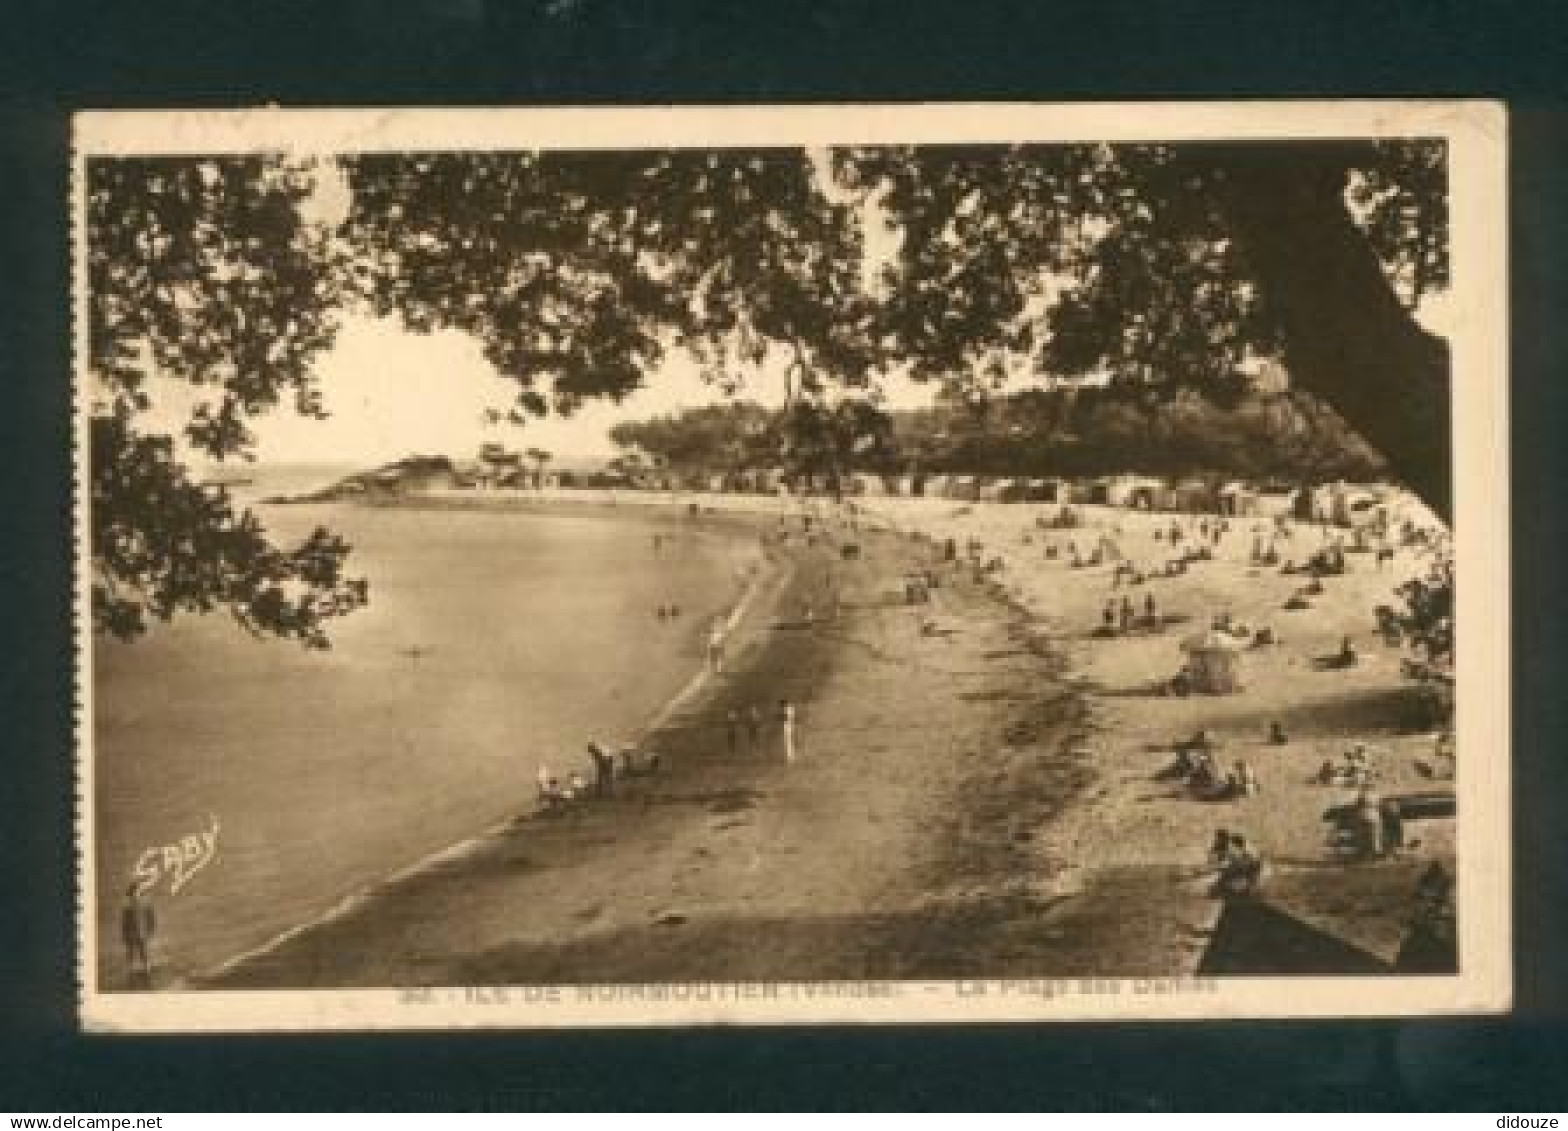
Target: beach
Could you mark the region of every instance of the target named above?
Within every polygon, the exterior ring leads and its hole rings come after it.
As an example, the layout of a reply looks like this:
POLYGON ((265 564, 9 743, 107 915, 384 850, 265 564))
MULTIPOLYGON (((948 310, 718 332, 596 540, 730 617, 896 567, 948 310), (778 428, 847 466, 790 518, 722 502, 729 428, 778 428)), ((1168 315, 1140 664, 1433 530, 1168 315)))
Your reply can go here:
POLYGON ((332 648, 323 652, 250 636, 225 616, 181 618, 129 643, 99 640, 95 658, 95 804, 101 980, 116 985, 125 973, 116 917, 132 869, 155 870, 160 984, 195 976, 356 899, 365 888, 477 834, 532 803, 540 766, 560 775, 590 771, 585 742, 632 739, 699 671, 709 620, 729 613, 763 575, 761 553, 750 526, 717 516, 703 522, 639 512, 619 516, 605 508, 465 508, 430 499, 393 507, 340 505, 262 508, 268 526, 287 539, 320 523, 340 532, 354 544, 353 569, 370 584, 371 605, 334 626, 332 648), (163 847, 182 845, 199 837, 206 851, 169 871, 163 847), (678 618, 655 618, 660 604, 681 606, 678 618))
MULTIPOLYGON (((1303 579, 1250 565, 1250 524, 1239 520, 1208 561, 1144 586, 1171 618, 1159 631, 1096 638, 1111 567, 1079 568, 1043 556, 1046 542, 1114 535, 1129 561, 1156 557, 1155 528, 1173 517, 1089 508, 1084 530, 1045 533, 1038 520, 1054 508, 923 500, 861 500, 852 519, 819 503, 809 546, 798 507, 769 500, 715 497, 698 505, 766 532, 788 529, 774 578, 733 627, 725 669, 668 712, 644 742, 662 756, 661 770, 551 816, 529 812, 368 892, 355 906, 201 982, 223 988, 1062 976, 1162 976, 1249 971, 1259 949, 1223 926, 1207 854, 1216 827, 1247 833, 1269 859, 1268 892, 1292 925, 1271 959, 1290 972, 1377 972, 1398 958, 1413 884, 1432 860, 1452 862, 1452 822, 1428 821, 1403 854, 1350 864, 1330 850, 1323 813, 1355 792, 1314 782, 1314 770, 1352 743, 1367 743, 1385 792, 1433 786, 1419 770, 1434 737, 1408 725, 1410 685, 1399 673, 1398 651, 1372 643, 1370 609, 1419 564, 1416 554, 1377 567, 1363 554, 1301 614, 1281 609, 1303 579), (1180 666, 1180 637, 1218 612, 1275 629, 1278 644, 1246 654, 1242 694, 1176 697, 1150 690, 1180 666), (1199 799, 1166 775, 1176 741, 1206 730, 1225 760, 1249 760, 1262 784, 1258 793, 1221 802, 1199 799), (1364 657, 1348 671, 1319 671, 1312 662, 1353 634, 1364 657), (983 543, 988 570, 943 561, 945 539, 983 543), (786 762, 776 709, 781 698, 796 705, 798 758, 786 762), (931 604, 906 605, 904 583, 912 571, 932 572, 931 604), (756 707, 765 721, 757 743, 727 721, 756 707), (1272 721, 1289 733, 1281 746, 1266 740, 1272 721), (826 591, 837 590, 837 614, 830 620, 826 591)), ((1328 534, 1302 526, 1300 549, 1328 534)))
POLYGON ((865 531, 806 547, 798 536, 786 547, 787 573, 737 627, 729 669, 646 740, 665 757, 660 774, 552 818, 528 814, 465 851, 379 890, 356 909, 206 983, 220 987, 429 985, 718 979, 889 978, 983 970, 998 955, 986 947, 1037 912, 1031 893, 1045 878, 1029 875, 1021 854, 1029 829, 1049 819, 1085 780, 1077 759, 1057 757, 1074 710, 1068 699, 1036 701, 1055 664, 1030 638, 1028 617, 1000 605, 985 588, 957 582, 937 599, 944 635, 926 635, 902 599, 902 569, 936 560, 932 547, 899 534, 865 531), (797 759, 786 763, 776 716, 780 698, 798 704, 797 759), (725 717, 756 705, 766 716, 755 746, 743 730, 732 751, 725 717), (836 620, 821 604, 821 575, 832 568, 841 601, 836 620), (1002 697, 1028 708, 1030 732, 1007 733, 1018 720, 995 709, 1002 697), (861 554, 846 561, 839 550, 849 536, 861 554), (802 622, 803 605, 816 601, 811 626, 802 622))

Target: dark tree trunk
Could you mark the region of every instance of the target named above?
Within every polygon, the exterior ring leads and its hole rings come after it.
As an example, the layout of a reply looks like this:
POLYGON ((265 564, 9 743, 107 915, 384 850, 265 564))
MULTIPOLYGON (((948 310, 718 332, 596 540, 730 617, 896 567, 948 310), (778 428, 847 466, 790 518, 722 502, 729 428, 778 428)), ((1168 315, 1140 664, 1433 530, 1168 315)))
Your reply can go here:
POLYGON ((1450 364, 1448 343, 1422 329, 1391 288, 1368 242, 1354 224, 1344 200, 1347 171, 1356 156, 1351 146, 1323 145, 1288 147, 1217 147, 1207 155, 1221 207, 1260 287, 1261 295, 1284 329, 1286 361, 1293 383, 1322 397, 1385 458, 1397 477, 1447 521, 1451 521, 1450 364))

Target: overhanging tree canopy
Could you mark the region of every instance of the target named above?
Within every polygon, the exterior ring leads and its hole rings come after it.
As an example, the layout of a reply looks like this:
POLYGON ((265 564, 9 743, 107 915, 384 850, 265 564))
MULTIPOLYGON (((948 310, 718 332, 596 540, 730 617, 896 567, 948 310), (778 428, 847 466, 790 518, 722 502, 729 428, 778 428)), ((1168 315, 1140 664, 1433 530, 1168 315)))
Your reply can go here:
POLYGON ((308 415, 322 412, 311 365, 331 343, 340 312, 356 306, 400 318, 415 331, 451 327, 476 335, 496 370, 518 383, 515 420, 629 394, 670 348, 690 350, 719 384, 777 353, 795 394, 816 405, 830 389, 866 390, 892 365, 943 381, 999 377, 1000 354, 1030 355, 1041 373, 1064 378, 1107 373, 1152 384, 1227 380, 1246 355, 1282 352, 1296 382, 1331 403, 1439 513, 1448 513, 1447 346, 1415 323, 1411 310, 1424 291, 1446 285, 1446 181, 1436 142, 844 149, 825 157, 794 149, 662 152, 397 154, 342 159, 353 208, 335 231, 304 218, 312 175, 277 158, 93 159, 88 170, 95 614, 98 626, 127 636, 179 610, 228 609, 250 628, 324 645, 323 622, 364 602, 364 586, 343 576, 347 545, 324 530, 287 552, 271 546, 257 521, 188 476, 168 438, 146 434, 147 373, 179 378, 200 393, 184 438, 208 457, 242 457, 252 445, 248 422, 286 401, 308 415), (897 231, 898 248, 878 287, 865 288, 865 219, 881 216, 897 231))

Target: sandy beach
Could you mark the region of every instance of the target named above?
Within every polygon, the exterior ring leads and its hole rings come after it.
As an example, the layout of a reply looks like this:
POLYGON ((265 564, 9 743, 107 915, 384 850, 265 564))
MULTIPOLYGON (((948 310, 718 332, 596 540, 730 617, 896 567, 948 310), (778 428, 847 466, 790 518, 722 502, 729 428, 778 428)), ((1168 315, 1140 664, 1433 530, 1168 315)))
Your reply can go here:
MULTIPOLYGON (((717 496, 684 501, 769 534, 787 528, 774 573, 732 629, 724 668, 657 725, 644 746, 662 754, 662 769, 549 817, 520 802, 517 820, 370 893, 354 907, 198 984, 226 988, 1106 975, 1179 977, 1199 972, 1246 972, 1258 948, 1224 944, 1206 854, 1216 827, 1245 832, 1267 857, 1270 900, 1295 922, 1335 938, 1337 948, 1276 942, 1267 949, 1281 972, 1376 972, 1397 957, 1413 883, 1431 859, 1452 860, 1452 821, 1414 823, 1410 850, 1375 862, 1345 863, 1328 847, 1323 811, 1355 794, 1311 780, 1320 763, 1365 742, 1385 793, 1434 787, 1415 764, 1431 755, 1433 735, 1409 730, 1410 684, 1399 673, 1399 654, 1372 635, 1372 609, 1423 564, 1412 550, 1380 566, 1358 553, 1303 613, 1282 608, 1306 579, 1249 564, 1252 519, 1236 519, 1208 561, 1133 588, 1139 604, 1152 592, 1165 622, 1161 630, 1095 637, 1112 583, 1111 564, 1074 569, 1044 546, 1110 536, 1128 561, 1152 564, 1169 548, 1153 536, 1174 517, 1088 507, 1082 530, 1044 531, 1036 521, 1056 507, 922 500, 859 500, 856 519, 818 507, 810 546, 798 511, 775 500, 717 496), (1241 694, 1180 697, 1152 692, 1180 666, 1179 640, 1220 613, 1275 631, 1277 644, 1245 651, 1241 694), (1245 758, 1257 770, 1260 792, 1225 802, 1204 801, 1164 776, 1175 741, 1206 729, 1223 763, 1245 758), (945 539, 982 542, 989 572, 942 561, 945 539), (797 759, 787 762, 776 717, 779 699, 797 704, 797 759), (1326 672, 1314 664, 1351 634, 1362 656, 1355 668, 1326 672), (905 604, 905 577, 929 568, 939 580, 929 605, 905 604), (756 706, 766 721, 758 741, 726 721, 756 706), (1289 734, 1283 746, 1266 740, 1272 721, 1289 734)), ((1327 535, 1303 525, 1278 550, 1303 560, 1327 535)), ((618 506, 669 509, 670 501, 622 495, 618 506)))

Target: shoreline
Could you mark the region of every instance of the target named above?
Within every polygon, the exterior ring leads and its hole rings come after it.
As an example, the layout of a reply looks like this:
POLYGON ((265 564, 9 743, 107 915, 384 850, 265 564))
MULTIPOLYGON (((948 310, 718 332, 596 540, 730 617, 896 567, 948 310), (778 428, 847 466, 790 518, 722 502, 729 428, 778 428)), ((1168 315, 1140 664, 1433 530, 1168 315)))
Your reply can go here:
MULTIPOLYGON (((537 819, 542 810, 536 805, 501 818, 476 832, 358 886, 321 913, 283 929, 262 942, 226 958, 207 969, 173 979, 167 988, 180 989, 219 981, 249 964, 266 960, 268 955, 299 937, 351 915, 375 899, 378 894, 411 880, 428 870, 449 867, 522 821, 537 819)), ((788 582, 791 564, 766 551, 759 556, 759 567, 748 577, 726 613, 726 634, 735 634, 756 599, 788 582)), ((760 531, 756 522, 744 519, 725 523, 703 522, 709 515, 650 508, 637 517, 651 526, 670 527, 743 539, 754 539, 760 531)), ((691 677, 668 699, 654 708, 627 736, 629 742, 640 747, 683 703, 701 696, 713 677, 706 663, 701 661, 691 677)), ((432 509, 469 509, 442 499, 413 494, 393 500, 349 501, 345 505, 432 509)), ((532 510, 498 498, 493 509, 513 514, 532 510)), ((590 503, 580 509, 604 519, 600 503, 590 503)))
MULTIPOLYGON (((1039 560, 1039 542, 1069 537, 1037 524, 1052 506, 857 501, 853 511, 825 501, 718 495, 719 500, 642 500, 619 511, 645 520, 672 509, 764 530, 776 514, 860 526, 864 558, 845 565, 846 621, 800 633, 781 620, 751 636, 743 664, 667 714, 656 741, 677 751, 673 775, 565 821, 515 822, 475 849, 396 885, 375 902, 215 981, 225 987, 565 984, 852 979, 1390 972, 1399 957, 1412 882, 1430 862, 1453 866, 1453 822, 1424 823, 1419 852, 1356 864, 1327 848, 1318 815, 1341 795, 1306 780, 1317 759, 1362 736, 1378 742, 1379 771, 1390 788, 1418 789, 1423 736, 1398 721, 1410 693, 1392 658, 1372 653, 1355 672, 1314 676, 1311 658, 1369 614, 1372 596, 1399 579, 1363 559, 1320 598, 1322 616, 1287 620, 1280 645, 1252 657, 1244 695, 1171 698, 1147 691, 1149 678, 1174 671, 1182 628, 1101 638, 1094 633, 1111 575, 1039 560), (1172 742, 1204 727, 1260 766, 1264 793, 1215 805, 1165 783, 1172 742), (1253 834, 1273 862, 1262 913, 1239 917, 1212 894, 1207 848, 1215 824, 1253 834), (781 767, 770 722, 767 753, 756 761, 723 746, 725 712, 783 695, 801 706, 805 753, 799 764, 781 767), (939 562, 943 541, 976 536, 1001 564, 995 572, 939 562), (902 577, 932 567, 943 578, 932 606, 905 606, 902 577), (1271 711, 1283 711, 1293 736, 1290 748, 1269 748, 1261 735, 1271 711)), ((1295 582, 1247 567, 1240 533, 1211 561, 1147 587, 1182 623, 1225 608, 1264 624, 1295 582)), ((1138 556, 1159 550, 1156 527, 1201 518, 1088 508, 1082 537, 1114 537, 1138 556)), ((819 565, 802 548, 764 613, 778 617, 808 599, 819 565)), ((615 497, 550 498, 434 501, 508 511, 579 509, 603 514, 615 497)), ((1308 551, 1329 534, 1305 527, 1294 535, 1308 551)), ((1395 565, 1415 568, 1421 552, 1410 551, 1395 565)))
POLYGON ((650 745, 670 752, 671 771, 560 817, 510 820, 483 840, 385 888, 338 920, 299 932, 278 948, 202 981, 209 988, 746 979, 959 973, 988 958, 983 941, 964 937, 977 920, 1017 927, 1033 918, 1039 877, 1029 870, 1012 827, 1047 821, 1083 789, 1081 764, 1061 752, 1073 723, 1060 694, 1028 707, 1033 729, 997 717, 1000 697, 1018 698, 1056 666, 1028 636, 1027 613, 956 577, 938 608, 953 637, 922 639, 901 599, 900 569, 935 557, 929 542, 878 529, 858 536, 865 556, 845 570, 843 621, 803 630, 791 622, 799 602, 813 593, 813 551, 797 545, 785 581, 759 598, 740 663, 667 714, 650 745), (760 749, 726 749, 725 713, 787 694, 801 710, 801 759, 785 766, 771 717, 760 749), (1011 769, 999 775, 977 748, 972 759, 954 759, 955 746, 1002 744, 1013 727, 1011 769), (923 742, 895 723, 881 742, 872 731, 918 709, 931 716, 923 742), (861 777, 868 761, 887 767, 874 783, 861 777))

